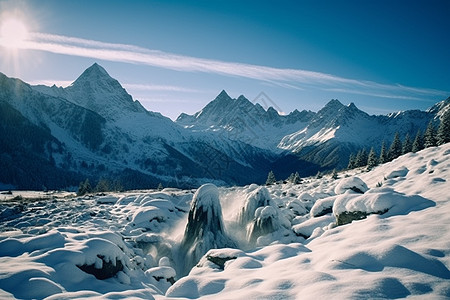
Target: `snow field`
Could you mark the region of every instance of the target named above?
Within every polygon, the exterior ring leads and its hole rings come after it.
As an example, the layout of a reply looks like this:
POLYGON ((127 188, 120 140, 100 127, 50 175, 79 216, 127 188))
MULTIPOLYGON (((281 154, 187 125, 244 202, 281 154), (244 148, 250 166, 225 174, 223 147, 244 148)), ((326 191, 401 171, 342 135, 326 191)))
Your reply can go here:
POLYGON ((299 185, 288 184, 265 187, 254 185, 243 187, 219 188, 206 184, 196 191, 170 190, 114 194, 108 196, 26 202, 20 205, 0 202, 0 298, 95 299, 129 298, 134 299, 239 299, 246 298, 307 299, 335 297, 342 299, 381 298, 429 298, 444 299, 450 297, 450 144, 408 154, 368 172, 354 170, 340 174, 336 180, 326 177, 321 179, 307 178, 299 185), (194 239, 198 255, 188 263, 194 267, 181 279, 180 264, 189 257, 180 248, 185 238, 194 239), (221 239, 231 239, 239 248, 208 249, 216 242, 218 229, 211 225, 222 214, 221 239), (195 237, 184 237, 189 215, 204 213, 200 219, 203 223, 195 237), (337 221, 342 214, 351 219, 346 225, 337 226, 337 221))

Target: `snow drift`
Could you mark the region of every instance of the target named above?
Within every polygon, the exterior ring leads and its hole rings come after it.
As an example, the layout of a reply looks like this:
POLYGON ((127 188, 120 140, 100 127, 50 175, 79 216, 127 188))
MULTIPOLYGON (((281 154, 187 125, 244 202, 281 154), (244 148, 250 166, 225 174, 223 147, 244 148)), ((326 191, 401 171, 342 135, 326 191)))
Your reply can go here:
POLYGON ((140 299, 209 299, 213 298, 230 299, 255 298, 314 299, 335 297, 349 299, 374 298, 450 298, 450 245, 449 216, 450 144, 408 154, 370 171, 353 170, 340 174, 339 178, 304 178, 301 184, 277 184, 267 187, 252 186, 220 188, 207 183, 196 191, 172 189, 111 194, 106 196, 56 198, 47 200, 17 200, 19 194, 32 196, 34 192, 16 192, 0 195, 0 299, 109 299, 127 298, 140 299), (236 237, 251 237, 241 249, 237 249, 236 237), (343 214, 364 216, 341 223, 339 219, 343 214), (225 219, 221 208, 226 208, 225 219), (364 193, 353 190, 355 186, 364 193))

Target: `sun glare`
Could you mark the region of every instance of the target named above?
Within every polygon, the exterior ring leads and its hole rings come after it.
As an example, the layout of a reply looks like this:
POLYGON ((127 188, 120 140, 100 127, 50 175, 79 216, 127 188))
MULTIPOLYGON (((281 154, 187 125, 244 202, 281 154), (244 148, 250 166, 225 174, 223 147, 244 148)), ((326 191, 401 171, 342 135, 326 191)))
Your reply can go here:
POLYGON ((1 22, 0 35, 0 40, 2 45, 13 49, 20 48, 28 36, 28 31, 25 24, 21 20, 14 18, 9 19, 5 20, 1 22))

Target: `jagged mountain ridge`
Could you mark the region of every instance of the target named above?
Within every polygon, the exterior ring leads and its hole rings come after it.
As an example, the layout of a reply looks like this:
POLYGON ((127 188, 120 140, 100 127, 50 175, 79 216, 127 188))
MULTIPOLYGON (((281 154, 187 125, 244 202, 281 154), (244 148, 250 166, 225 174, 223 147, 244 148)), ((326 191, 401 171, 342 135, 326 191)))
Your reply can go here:
POLYGON ((386 115, 370 115, 357 108, 354 103, 343 105, 339 100, 333 99, 316 113, 308 111, 301 112, 297 110, 286 116, 281 116, 272 108, 268 108, 266 112, 258 103, 253 104, 243 96, 232 100, 223 90, 220 95, 201 110, 193 115, 180 115, 176 122, 191 130, 197 130, 230 136, 234 139, 253 143, 259 147, 267 149, 276 153, 292 153, 299 159, 325 168, 345 168, 350 154, 364 148, 368 150, 373 147, 378 151, 384 141, 388 146, 397 131, 403 139, 408 133, 412 139, 419 129, 424 132, 426 126, 430 120, 434 120, 437 126, 442 111, 450 102, 450 98, 438 103, 426 111, 413 110, 394 113, 386 115), (256 123, 246 122, 243 127, 241 121, 246 115, 256 123), (228 105, 233 107, 234 113, 230 114, 226 109, 228 105), (229 118, 228 115, 241 116, 229 118), (245 105, 246 109, 239 109, 245 105), (268 118, 269 113, 273 118, 268 118), (284 126, 279 126, 284 121, 284 126))
POLYGON ((267 149, 273 152, 279 152, 276 146, 279 142, 280 137, 292 132, 308 123, 315 114, 314 112, 304 110, 300 112, 296 109, 288 115, 280 115, 273 107, 269 107, 266 111, 259 103, 252 103, 242 95, 235 99, 233 99, 223 90, 214 100, 209 103, 200 111, 192 115, 182 114, 177 118, 176 123, 181 125, 188 129, 193 131, 214 132, 218 132, 227 139, 239 141, 253 145, 263 149, 267 149))
MULTIPOLYGON (((295 110, 288 115, 281 115, 271 107, 266 110, 260 104, 251 102, 243 96, 233 100, 224 90, 203 109, 194 115, 183 114, 174 122, 158 113, 148 111, 99 65, 95 63, 85 71, 68 88, 40 86, 31 86, 17 79, 11 79, 0 73, 0 101, 5 112, 13 109, 25 120, 49 134, 45 145, 54 145, 41 153, 41 158, 55 168, 55 174, 66 171, 68 178, 73 177, 72 185, 80 178, 91 178, 94 182, 101 177, 120 180, 126 188, 155 187, 160 181, 165 185, 183 187, 197 186, 205 182, 234 185, 264 182, 269 170, 273 170, 279 178, 285 178, 292 172, 298 171, 304 176, 313 174, 320 170, 346 165, 349 153, 360 147, 374 145, 381 142, 380 138, 391 139, 386 133, 395 132, 415 134, 417 128, 424 129, 430 119, 437 118, 449 101, 439 103, 427 112, 409 111, 383 116, 370 116, 360 110, 353 104, 346 106, 336 100, 330 101, 324 108, 317 112, 295 110), (381 125, 378 134, 374 134, 373 129, 381 125)), ((12 156, 11 149, 1 145, 2 159, 12 156)), ((2 178, 1 183, 23 188, 31 188, 22 183, 6 182, 2 178)), ((26 171, 20 166, 17 171, 23 177, 26 171)), ((8 168, 16 168, 10 158, 8 168)), ((14 132, 11 127, 5 129, 8 133, 14 132)), ((34 176, 39 182, 39 175, 36 171, 34 176)), ((28 139, 23 135, 22 145, 28 139)))

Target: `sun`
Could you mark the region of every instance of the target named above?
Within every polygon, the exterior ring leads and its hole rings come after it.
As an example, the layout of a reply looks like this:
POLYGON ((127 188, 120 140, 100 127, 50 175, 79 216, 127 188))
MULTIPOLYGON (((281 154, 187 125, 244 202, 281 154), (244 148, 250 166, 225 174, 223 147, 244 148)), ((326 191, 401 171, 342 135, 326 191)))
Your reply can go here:
POLYGON ((27 39, 28 37, 28 30, 24 22, 16 18, 9 18, 0 23, 0 44, 6 47, 14 49, 20 48, 27 39))

